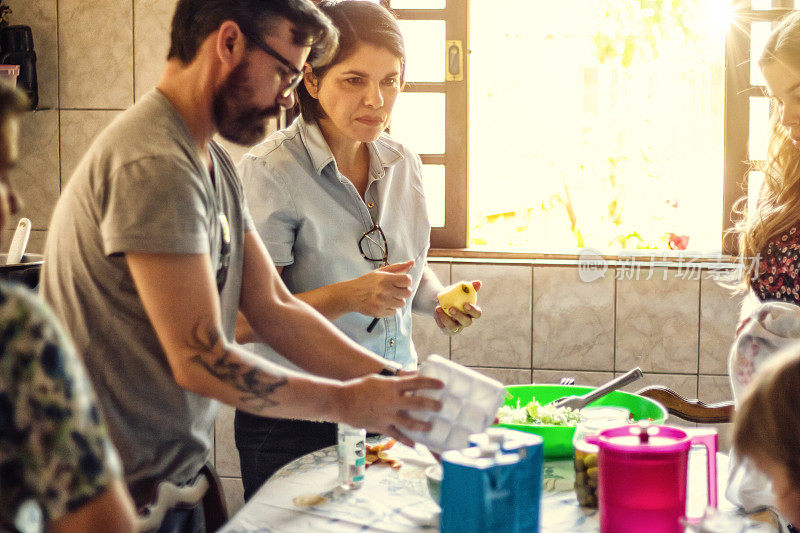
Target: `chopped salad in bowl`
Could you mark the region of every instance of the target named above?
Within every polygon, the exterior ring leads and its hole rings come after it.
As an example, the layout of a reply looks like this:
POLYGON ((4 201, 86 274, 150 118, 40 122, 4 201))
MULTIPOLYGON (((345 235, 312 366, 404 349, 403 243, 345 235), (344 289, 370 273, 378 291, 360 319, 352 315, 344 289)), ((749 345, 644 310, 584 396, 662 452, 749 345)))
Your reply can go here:
POLYGON ((518 402, 516 408, 506 405, 500 407, 497 413, 499 423, 510 424, 529 424, 543 426, 569 426, 574 427, 581 421, 581 416, 580 411, 567 407, 556 407, 550 404, 541 405, 534 397, 527 405, 520 407, 518 402))

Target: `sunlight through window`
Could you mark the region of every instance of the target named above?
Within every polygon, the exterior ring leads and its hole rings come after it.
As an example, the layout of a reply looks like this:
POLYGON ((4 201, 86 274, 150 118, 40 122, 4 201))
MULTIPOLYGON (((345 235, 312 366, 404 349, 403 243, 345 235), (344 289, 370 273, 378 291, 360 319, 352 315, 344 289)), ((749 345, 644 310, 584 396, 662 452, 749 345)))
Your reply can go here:
POLYGON ((721 196, 723 168, 724 38, 731 14, 729 1, 705 0, 647 3, 618 0, 587 0, 568 2, 519 2, 515 0, 472 0, 470 11, 470 147, 469 246, 553 252, 589 247, 600 249, 669 249, 671 235, 689 236, 689 249, 706 252, 721 250, 721 196))

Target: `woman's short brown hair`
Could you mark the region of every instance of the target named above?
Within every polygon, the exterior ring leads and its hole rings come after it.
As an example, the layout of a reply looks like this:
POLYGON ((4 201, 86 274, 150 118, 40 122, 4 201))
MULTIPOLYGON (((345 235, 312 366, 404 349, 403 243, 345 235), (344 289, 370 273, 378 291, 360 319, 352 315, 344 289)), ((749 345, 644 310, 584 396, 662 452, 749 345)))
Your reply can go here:
MULTIPOLYGON (((403 38, 396 17, 386 8, 368 0, 325 0, 316 5, 328 17, 339 32, 337 53, 330 61, 322 64, 312 51, 307 62, 312 66, 312 71, 317 79, 322 79, 331 67, 347 59, 363 43, 386 49, 401 60, 401 80, 404 74, 405 58, 405 51, 403 38)), ((296 89, 302 117, 311 123, 326 116, 318 101, 309 94, 302 82, 296 89)))
POLYGON ((764 364, 749 386, 748 390, 736 412, 733 431, 733 447, 740 456, 773 460, 785 467, 796 487, 800 485, 800 450, 797 445, 800 440, 800 342, 775 355, 773 359, 764 364))

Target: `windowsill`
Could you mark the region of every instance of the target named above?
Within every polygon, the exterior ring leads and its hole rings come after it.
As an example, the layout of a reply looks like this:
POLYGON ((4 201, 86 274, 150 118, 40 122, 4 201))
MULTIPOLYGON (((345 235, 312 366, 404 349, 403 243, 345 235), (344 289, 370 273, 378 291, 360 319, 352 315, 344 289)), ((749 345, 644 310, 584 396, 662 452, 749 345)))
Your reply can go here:
POLYGON ((646 250, 631 251, 627 254, 588 254, 516 252, 469 249, 454 249, 432 248, 427 255, 432 262, 487 263, 510 264, 526 264, 538 266, 577 266, 593 260, 603 260, 608 267, 636 264, 643 266, 674 268, 689 265, 701 269, 724 268, 735 268, 740 260, 737 256, 688 253, 677 251, 651 253, 646 250))

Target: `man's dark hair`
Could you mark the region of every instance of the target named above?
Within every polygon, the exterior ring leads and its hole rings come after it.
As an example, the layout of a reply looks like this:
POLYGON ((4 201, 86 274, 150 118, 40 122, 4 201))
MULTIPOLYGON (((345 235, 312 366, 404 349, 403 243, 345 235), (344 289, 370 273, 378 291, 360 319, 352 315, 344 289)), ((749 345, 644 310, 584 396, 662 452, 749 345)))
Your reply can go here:
POLYGON ((179 0, 173 17, 171 31, 171 43, 167 59, 177 58, 184 64, 190 63, 195 57, 203 41, 223 23, 228 20, 235 22, 245 35, 263 35, 269 33, 283 18, 294 24, 293 32, 294 44, 311 46, 313 56, 328 59, 334 52, 337 39, 336 31, 327 18, 308 0, 179 0))
MULTIPOLYGON (((405 62, 405 51, 403 39, 397 20, 391 12, 380 5, 367 0, 324 0, 316 6, 329 18, 339 33, 337 53, 327 62, 311 53, 308 62, 313 66, 312 71, 317 78, 321 80, 331 67, 343 61, 353 54, 360 44, 365 43, 385 49, 401 60, 401 80, 404 74, 405 62)), ((302 82, 297 89, 298 100, 303 118, 311 122, 325 117, 325 113, 317 100, 309 94, 302 82)))
POLYGON ((30 102, 26 95, 21 91, 4 83, 0 83, 0 125, 7 117, 14 115, 19 115, 30 109, 30 102))

